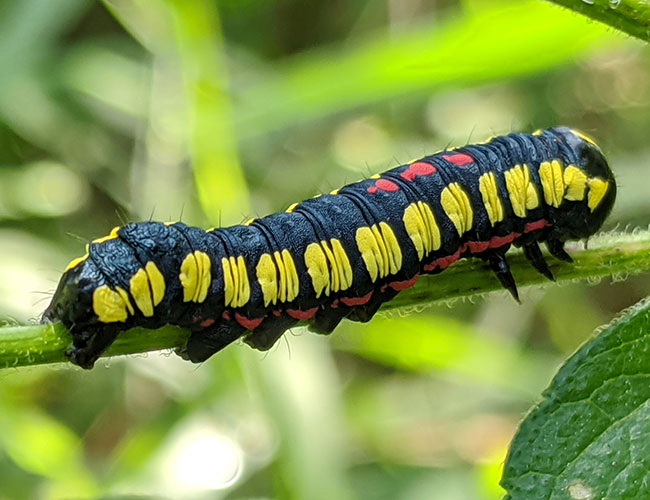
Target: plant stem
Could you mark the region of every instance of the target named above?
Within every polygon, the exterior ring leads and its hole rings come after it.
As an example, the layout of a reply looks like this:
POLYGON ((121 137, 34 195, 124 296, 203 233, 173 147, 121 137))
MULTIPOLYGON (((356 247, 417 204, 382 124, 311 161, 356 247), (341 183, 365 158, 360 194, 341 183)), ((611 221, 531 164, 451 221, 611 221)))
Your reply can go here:
MULTIPOLYGON (((590 240, 588 249, 568 247, 575 263, 564 263, 547 255, 547 260, 558 282, 587 279, 596 280, 606 276, 612 276, 616 279, 650 270, 650 231, 644 230, 631 233, 597 235, 590 240)), ((421 275, 415 287, 402 292, 394 299, 383 306, 385 310, 400 308, 405 309, 442 302, 461 297, 471 297, 501 289, 500 283, 483 262, 477 259, 468 259, 457 263, 440 275, 421 275)), ((45 325, 15 326, 0 328, 0 368, 34 365, 67 361, 63 352, 71 343, 71 335, 61 324, 45 325)), ((155 331, 139 328, 135 328, 121 334, 104 356, 111 356, 140 353, 182 346, 187 341, 188 332, 178 327, 166 326, 155 331)), ((549 282, 533 269, 521 252, 512 252, 508 257, 512 271, 520 287, 543 284, 549 282)))
POLYGON ((576 12, 603 23, 623 32, 647 42, 650 41, 650 2, 646 0, 549 0, 554 3, 568 8, 576 12))

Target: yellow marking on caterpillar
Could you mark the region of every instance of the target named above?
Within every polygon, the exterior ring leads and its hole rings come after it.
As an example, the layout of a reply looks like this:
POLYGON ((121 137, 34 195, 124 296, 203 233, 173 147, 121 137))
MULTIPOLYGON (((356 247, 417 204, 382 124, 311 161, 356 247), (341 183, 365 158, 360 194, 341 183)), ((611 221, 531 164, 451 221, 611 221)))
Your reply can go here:
POLYGON ((183 290, 183 301, 186 302, 192 301, 198 287, 198 264, 193 253, 189 253, 185 258, 181 264, 179 277, 183 290))
POLYGON ((222 257, 222 264, 224 279, 224 297, 225 305, 235 304, 237 303, 236 296, 238 289, 238 284, 235 283, 236 275, 236 271, 233 275, 233 266, 236 270, 236 262, 234 257, 222 257))
POLYGON ((243 256, 234 257, 232 256, 227 258, 223 257, 221 261, 224 275, 224 300, 226 306, 237 307, 242 307, 250 300, 250 288, 247 271, 243 256))
POLYGON ((116 285, 115 289, 122 298, 126 306, 127 310, 130 315, 134 315, 134 309, 131 303, 127 292, 122 288, 116 285))
POLYGON ((200 257, 200 252, 196 251, 194 253, 197 265, 197 284, 196 288, 192 297, 192 302, 198 302, 199 295, 201 294, 202 284, 203 284, 204 268, 205 261, 200 257))
POLYGON ((538 129, 532 133, 532 135, 537 136, 541 136, 543 134, 543 130, 542 129, 538 129))
POLYGON ((340 189, 341 188, 339 188, 332 190, 330 193, 330 195, 337 195, 339 193, 340 189))
POLYGON ((599 147, 593 139, 587 135, 581 132, 571 128, 571 132, 575 135, 587 142, 599 148, 599 147))
POLYGON ((332 249, 332 254, 337 268, 340 281, 340 285, 339 290, 345 290, 352 286, 353 280, 353 274, 347 254, 339 239, 333 238, 330 242, 332 249))
POLYGON ((179 277, 183 290, 183 298, 184 302, 195 302, 200 303, 204 301, 208 294, 212 278, 211 275, 211 261, 208 255, 204 252, 197 250, 186 256, 181 265, 179 277))
POLYGON ((84 255, 80 257, 73 259, 66 267, 64 272, 66 272, 76 267, 83 262, 89 257, 89 246, 90 245, 86 244, 86 250, 84 255))
POLYGON ((207 253, 196 250, 194 254, 199 265, 199 286, 194 298, 194 302, 202 303, 206 298, 209 291, 212 279, 211 272, 211 260, 207 253))
MULTIPOLYGON (((374 174, 370 176, 370 179, 377 179, 381 178, 381 174, 374 174)), ((412 160, 415 161, 417 160, 412 160)))
POLYGON ((380 229, 375 225, 371 225, 370 229, 374 238, 376 242, 376 247, 379 253, 379 259, 377 259, 378 269, 380 277, 383 277, 387 275, 389 270, 388 253, 386 243, 381 236, 380 229))
POLYGON ((473 224, 473 209, 470 200, 468 196, 459 183, 455 182, 445 187, 442 191, 440 201, 444 210, 456 228, 459 236, 470 230, 473 224))
POLYGON ((165 226, 171 226, 177 223, 177 221, 167 221, 163 223, 165 226))
POLYGON ((433 250, 438 250, 441 246, 441 237, 439 228, 436 222, 432 211, 428 204, 422 201, 418 201, 409 205, 405 210, 403 217, 405 228, 415 247, 420 261, 433 250))
POLYGON ((212 262, 209 255, 206 253, 195 249, 194 255, 199 266, 199 286, 194 297, 194 302, 203 302, 206 298, 210 289, 210 285, 212 282, 212 262))
POLYGON ((516 165, 504 173, 511 206, 515 215, 522 218, 526 217, 527 211, 539 207, 539 199, 537 191, 530 179, 530 172, 528 164, 522 165, 516 165))
POLYGON ((246 221, 245 221, 243 225, 248 226, 249 226, 257 219, 253 218, 251 218, 246 221))
POLYGON ((374 282, 377 278, 381 268, 383 272, 383 259, 374 235, 370 227, 365 226, 358 228, 355 237, 358 249, 362 256, 371 279, 374 282))
POLYGON ((282 259, 277 250, 274 255, 276 265, 280 277, 279 282, 279 291, 278 295, 281 302, 285 302, 287 297, 287 291, 286 272, 284 264, 282 259))
POLYGON ((564 171, 564 182, 566 190, 564 198, 570 201, 580 201, 584 199, 585 192, 587 184, 587 175, 580 169, 573 165, 569 165, 564 171))
MULTIPOLYGON (((101 285, 94 290, 93 295, 93 310, 101 323, 123 322, 127 320, 128 315, 127 308, 131 305, 128 301, 128 296, 126 301, 121 293, 112 289, 107 285, 101 285)), ((133 310, 132 307, 128 309, 133 310)))
POLYGON ((261 256, 256 267, 256 276, 264 298, 264 306, 267 307, 271 302, 276 305, 278 293, 277 271, 273 259, 270 254, 264 252, 261 256))
POLYGON ((305 264, 312 281, 312 285, 314 289, 317 299, 321 296, 322 292, 325 291, 325 295, 329 297, 330 289, 329 270, 326 256, 319 242, 309 243, 306 249, 304 255, 305 264))
POLYGON ((333 238, 328 241, 324 240, 312 243, 308 245, 305 251, 304 258, 306 267, 311 278, 313 287, 317 298, 324 292, 326 296, 347 289, 352 285, 353 279, 353 274, 349 259, 339 239, 333 238))
POLYGON ((292 203, 285 211, 287 213, 292 213, 296 208, 299 204, 298 202, 294 202, 296 203, 292 203))
POLYGON ((140 268, 130 279, 130 292, 137 306, 145 317, 152 317, 154 313, 154 307, 152 301, 152 296, 147 273, 144 269, 140 268))
POLYGON ((95 239, 91 242, 97 244, 102 243, 109 240, 118 238, 118 231, 121 227, 117 226, 112 229, 108 235, 95 239))
POLYGON ((557 208, 561 205, 565 192, 565 187, 563 177, 563 170, 562 163, 557 159, 550 162, 541 162, 539 169, 539 174, 543 189, 544 197, 546 204, 557 208))
POLYGON ((588 179, 589 192, 588 193, 588 207, 592 213, 598 206, 602 200, 606 193, 609 187, 609 181, 601 179, 596 177, 588 179))
POLYGON ((393 230, 388 223, 383 221, 378 224, 381 229, 382 236, 387 248, 389 261, 389 269, 391 274, 395 274, 401 270, 402 264, 402 255, 401 248, 393 230))
MULTIPOLYGON (((282 261, 283 261, 286 275, 285 279, 287 291, 287 301, 290 302, 294 300, 299 294, 299 280, 297 270, 292 255, 287 249, 283 249, 281 253, 282 261)), ((277 260, 281 255, 276 255, 277 260)))
POLYGON ((153 261, 149 261, 145 266, 145 271, 148 277, 152 293, 153 305, 156 306, 162 302, 165 294, 166 286, 164 277, 156 265, 153 261))
POLYGON ((482 175, 479 179, 479 190, 482 196, 483 202, 490 221, 493 226, 498 222, 502 221, 504 217, 504 212, 502 203, 498 193, 496 178, 493 172, 489 172, 482 175))
POLYGON ((321 245, 328 261, 330 272, 330 285, 332 290, 335 291, 340 289, 340 281, 339 268, 336 262, 332 251, 326 241, 321 241, 321 245))
MULTIPOLYGON (((291 302, 296 298, 299 292, 299 281, 296 268, 291 255, 287 249, 283 249, 281 253, 276 251, 273 255, 279 278, 279 287, 276 287, 276 299, 282 302, 291 302)), ((274 299, 273 304, 277 303, 274 299)))
POLYGON ((370 277, 373 282, 390 274, 395 274, 401 269, 402 263, 402 252, 396 237, 392 229, 387 223, 382 221, 377 225, 360 227, 356 233, 356 243, 370 277))

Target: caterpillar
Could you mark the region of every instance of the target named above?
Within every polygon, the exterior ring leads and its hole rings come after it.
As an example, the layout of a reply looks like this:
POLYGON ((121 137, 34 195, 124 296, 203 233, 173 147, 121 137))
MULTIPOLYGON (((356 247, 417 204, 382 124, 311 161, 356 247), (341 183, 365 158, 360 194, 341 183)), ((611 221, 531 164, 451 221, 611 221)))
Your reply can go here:
POLYGON ((554 279, 538 245, 543 241, 554 257, 571 262, 563 242, 587 237, 597 232, 613 206, 616 193, 615 178, 597 144, 585 135, 563 126, 527 134, 515 133, 428 156, 325 194, 292 205, 285 211, 230 227, 204 230, 180 223, 143 222, 124 225, 89 243, 85 255, 70 262, 41 321, 62 323, 71 331, 73 343, 66 353, 71 362, 88 369, 123 330, 136 326, 155 328, 171 323, 191 330, 187 344, 176 352, 186 359, 200 363, 238 338, 260 350, 268 350, 286 330, 300 321, 307 321, 314 332, 330 334, 343 318, 364 322, 370 320, 382 304, 413 285, 421 273, 437 274, 461 258, 476 257, 485 260, 517 301, 518 292, 505 255, 511 244, 521 248, 533 267, 550 279, 554 279))

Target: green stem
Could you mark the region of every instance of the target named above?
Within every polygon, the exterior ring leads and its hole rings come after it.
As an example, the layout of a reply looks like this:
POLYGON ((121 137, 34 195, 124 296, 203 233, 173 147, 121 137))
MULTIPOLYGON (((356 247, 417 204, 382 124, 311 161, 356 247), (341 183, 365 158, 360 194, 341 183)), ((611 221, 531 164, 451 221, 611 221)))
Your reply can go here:
POLYGON ((645 41, 650 41, 650 2, 646 0, 549 0, 554 3, 568 8, 590 18, 601 22, 630 35, 645 41))
MULTIPOLYGON (((599 235, 591 239, 588 249, 568 247, 575 263, 561 262, 551 257, 547 259, 558 282, 581 279, 597 280, 606 276, 612 276, 616 279, 632 274, 650 271, 650 231, 645 230, 632 233, 599 235)), ((479 259, 470 259, 459 262, 441 274, 421 276, 414 287, 404 291, 384 306, 385 310, 399 308, 404 309, 441 302, 460 297, 471 297, 501 289, 499 282, 479 259)), ((71 343, 71 335, 61 324, 47 325, 15 326, 0 328, 0 368, 34 365, 67 361, 63 352, 71 343)), ((138 327, 122 333, 104 356, 132 354, 164 349, 171 349, 184 345, 188 337, 188 332, 178 327, 167 326, 154 331, 138 327)), ((511 268, 520 287, 543 284, 548 282, 533 269, 520 252, 513 252, 508 256, 511 268)))

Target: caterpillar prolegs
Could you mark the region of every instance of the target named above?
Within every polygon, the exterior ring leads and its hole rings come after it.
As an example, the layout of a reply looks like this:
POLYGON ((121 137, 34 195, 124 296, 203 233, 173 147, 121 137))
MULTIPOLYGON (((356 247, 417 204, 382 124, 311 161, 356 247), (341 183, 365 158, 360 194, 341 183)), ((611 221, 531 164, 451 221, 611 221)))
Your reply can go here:
POLYGON ((71 262, 62 277, 54 297, 43 316, 43 321, 60 321, 72 332, 73 346, 66 352, 71 361, 88 369, 121 332, 134 326, 156 328, 169 323, 190 329, 191 337, 178 354, 194 362, 201 362, 240 337, 255 349, 268 350, 286 330, 300 321, 308 321, 313 331, 330 334, 343 318, 368 322, 384 302, 414 284, 420 273, 439 273, 462 257, 478 257, 487 261, 505 288, 518 300, 517 288, 504 254, 511 245, 523 247, 524 254, 536 269, 549 278, 553 277, 537 243, 544 242, 554 257, 571 261, 563 246, 566 240, 589 237, 599 229, 612 207, 617 193, 614 177, 599 147, 583 134, 562 126, 529 134, 515 133, 491 139, 485 143, 444 151, 392 169, 368 179, 290 206, 287 210, 240 225, 206 231, 180 223, 143 222, 125 225, 90 243, 85 255, 71 262))

